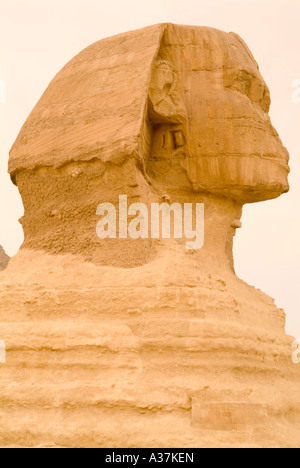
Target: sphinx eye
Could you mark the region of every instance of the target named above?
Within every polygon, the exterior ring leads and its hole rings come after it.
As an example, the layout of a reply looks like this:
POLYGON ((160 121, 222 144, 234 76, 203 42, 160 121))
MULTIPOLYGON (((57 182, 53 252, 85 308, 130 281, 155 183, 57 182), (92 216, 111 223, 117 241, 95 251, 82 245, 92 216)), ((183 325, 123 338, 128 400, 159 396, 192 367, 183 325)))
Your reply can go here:
POLYGON ((240 71, 234 81, 231 87, 237 91, 247 96, 248 96, 250 89, 252 81, 252 77, 248 72, 244 71, 240 71))

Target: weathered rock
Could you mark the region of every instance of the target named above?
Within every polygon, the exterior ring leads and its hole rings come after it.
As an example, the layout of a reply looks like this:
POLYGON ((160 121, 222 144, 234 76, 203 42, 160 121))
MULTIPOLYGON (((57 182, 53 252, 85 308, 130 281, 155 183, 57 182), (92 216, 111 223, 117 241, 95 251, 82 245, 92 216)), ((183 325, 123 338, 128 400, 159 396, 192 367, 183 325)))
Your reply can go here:
POLYGON ((232 252, 233 236, 239 227, 243 204, 277 197, 288 190, 288 155, 269 119, 269 91, 248 48, 238 36, 207 28, 163 24, 99 41, 79 54, 56 76, 29 117, 11 151, 10 172, 21 193, 25 210, 23 222, 25 238, 23 247, 1 276, 0 295, 1 339, 6 340, 7 360, 1 367, 0 405, 2 409, 0 444, 30 446, 162 447, 300 446, 300 369, 291 360, 293 339, 284 333, 285 315, 268 296, 239 280, 234 273, 232 252), (142 201, 149 207, 152 202, 205 203, 205 242, 201 251, 186 250, 184 239, 98 239, 96 235, 97 205, 102 202, 116 203, 121 194, 128 195, 128 203, 142 201))
POLYGON ((10 258, 5 252, 2 246, 0 246, 0 270, 4 270, 7 266, 10 259, 10 258))

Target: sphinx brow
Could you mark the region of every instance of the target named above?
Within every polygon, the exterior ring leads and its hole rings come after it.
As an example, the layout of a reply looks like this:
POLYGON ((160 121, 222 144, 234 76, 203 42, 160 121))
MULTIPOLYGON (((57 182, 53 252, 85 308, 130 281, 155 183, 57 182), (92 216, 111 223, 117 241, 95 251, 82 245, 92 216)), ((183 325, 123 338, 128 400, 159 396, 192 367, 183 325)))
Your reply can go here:
POLYGON ((246 75, 252 78, 252 79, 257 77, 253 71, 248 70, 244 68, 240 68, 242 69, 238 69, 235 74, 237 77, 242 75, 240 74, 242 74, 246 75))

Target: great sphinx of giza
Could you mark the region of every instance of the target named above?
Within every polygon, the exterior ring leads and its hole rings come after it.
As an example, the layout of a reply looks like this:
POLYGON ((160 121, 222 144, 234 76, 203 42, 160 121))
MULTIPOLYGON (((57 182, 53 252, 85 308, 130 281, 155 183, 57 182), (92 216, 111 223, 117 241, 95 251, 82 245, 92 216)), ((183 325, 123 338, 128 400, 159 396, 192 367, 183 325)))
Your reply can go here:
POLYGON ((291 362, 293 338, 285 334, 285 315, 268 296, 237 278, 234 271, 232 251, 234 233, 239 228, 243 205, 275 198, 288 191, 289 156, 269 118, 270 92, 249 49, 239 36, 210 28, 161 24, 98 41, 76 56, 57 74, 26 121, 10 153, 9 170, 13 182, 18 186, 24 205, 24 244, 1 277, 0 294, 1 339, 6 342, 6 364, 1 365, 1 425, 0 446, 159 447, 300 446, 300 368, 291 362), (205 203, 205 243, 200 250, 186 250, 182 239, 99 239, 96 234, 97 206, 102 202, 116 203, 121 194, 128 195, 128 202, 205 203))

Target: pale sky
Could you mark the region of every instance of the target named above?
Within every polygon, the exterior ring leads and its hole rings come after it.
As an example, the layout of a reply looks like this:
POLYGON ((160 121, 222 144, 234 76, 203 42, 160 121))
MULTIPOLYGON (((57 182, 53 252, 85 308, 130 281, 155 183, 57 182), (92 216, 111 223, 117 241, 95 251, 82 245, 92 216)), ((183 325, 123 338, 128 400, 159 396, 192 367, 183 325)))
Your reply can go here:
POLYGON ((102 38, 130 30, 162 22, 170 22, 182 24, 211 26, 228 32, 233 31, 239 34, 249 46, 260 66, 261 72, 271 91, 272 103, 270 114, 274 125, 291 155, 290 193, 270 202, 248 205, 244 208, 243 227, 237 234, 235 241, 235 262, 237 274, 246 281, 274 297, 277 305, 285 309, 287 316, 287 332, 300 339, 300 211, 300 103, 292 102, 293 83, 300 78, 300 0, 42 0, 0 0, 0 243, 10 255, 14 255, 22 243, 23 235, 18 220, 23 214, 22 203, 17 188, 11 184, 7 171, 8 153, 23 123, 51 80, 64 64, 85 47, 102 38), (4 102, 4 82, 6 90, 6 102, 4 102))

